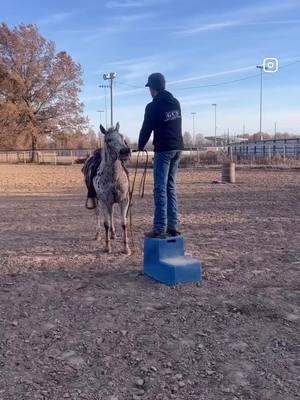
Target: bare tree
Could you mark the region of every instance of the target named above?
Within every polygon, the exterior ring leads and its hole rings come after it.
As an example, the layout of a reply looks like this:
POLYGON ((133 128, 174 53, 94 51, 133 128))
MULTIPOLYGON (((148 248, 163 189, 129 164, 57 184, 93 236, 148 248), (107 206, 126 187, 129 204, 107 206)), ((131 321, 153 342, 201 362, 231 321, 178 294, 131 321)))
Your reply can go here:
POLYGON ((192 147, 193 143, 192 136, 190 133, 191 132, 185 131, 187 132, 184 132, 183 136, 184 146, 187 147, 192 147))
POLYGON ((196 133, 195 141, 196 147, 200 147, 205 145, 205 142, 204 135, 200 133, 198 133, 197 135, 196 133))
POLYGON ((6 24, 0 24, 0 134, 8 136, 11 142, 21 136, 29 142, 34 155, 37 145, 38 138, 42 135, 54 136, 64 132, 75 132, 78 127, 83 127, 87 122, 83 116, 83 104, 79 102, 80 87, 82 83, 81 76, 81 66, 75 63, 66 52, 56 52, 54 43, 47 40, 41 36, 36 26, 32 25, 21 25, 10 30, 6 24))
POLYGON ((87 138, 89 145, 88 147, 92 148, 96 148, 99 147, 98 139, 95 130, 92 128, 90 128, 88 129, 87 138))

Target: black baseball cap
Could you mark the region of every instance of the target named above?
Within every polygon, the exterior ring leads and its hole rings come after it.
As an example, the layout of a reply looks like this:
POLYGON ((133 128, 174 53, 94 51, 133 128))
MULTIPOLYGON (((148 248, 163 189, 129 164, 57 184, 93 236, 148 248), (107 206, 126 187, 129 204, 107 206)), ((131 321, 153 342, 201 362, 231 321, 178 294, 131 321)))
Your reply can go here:
POLYGON ((164 75, 160 73, 151 73, 153 74, 149 75, 148 80, 145 86, 145 87, 149 87, 155 90, 164 90, 166 85, 166 83, 164 75))

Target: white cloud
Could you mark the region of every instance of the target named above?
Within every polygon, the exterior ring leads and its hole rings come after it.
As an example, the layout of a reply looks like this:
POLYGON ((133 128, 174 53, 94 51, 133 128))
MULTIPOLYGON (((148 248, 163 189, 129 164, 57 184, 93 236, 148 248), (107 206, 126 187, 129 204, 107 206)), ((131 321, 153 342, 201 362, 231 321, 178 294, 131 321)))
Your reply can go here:
MULTIPOLYGON (((169 61, 164 61, 162 69, 162 59, 160 55, 156 55, 158 56, 153 56, 137 58, 133 58, 121 60, 114 61, 106 64, 105 67, 117 69, 118 77, 119 81, 124 81, 129 84, 140 86, 144 85, 149 74, 158 71, 162 71, 163 74, 174 69, 178 67, 177 61, 174 56, 169 58, 169 61)), ((168 58, 164 56, 164 59, 168 58)), ((96 72, 99 74, 99 71, 96 72)))
POLYGON ((148 13, 138 13, 132 14, 116 15, 103 23, 101 27, 94 30, 92 34, 90 30, 87 30, 87 35, 83 38, 83 42, 88 43, 97 40, 103 39, 103 36, 125 33, 126 32, 132 32, 132 24, 136 23, 135 27, 137 30, 137 23, 140 21, 146 21, 153 18, 158 15, 155 13, 150 12, 148 13))
POLYGON ((65 12, 63 13, 56 13, 48 16, 37 21, 37 23, 38 25, 45 26, 57 24, 63 22, 68 19, 71 18, 72 14, 71 12, 65 12))
POLYGON ((294 24, 298 24, 300 21, 299 19, 274 19, 275 15, 281 15, 284 11, 299 7, 299 2, 292 0, 287 0, 284 2, 278 2, 270 1, 262 5, 262 3, 252 7, 247 7, 237 10, 221 14, 200 16, 186 21, 185 25, 177 28, 174 33, 177 35, 188 36, 210 31, 223 30, 241 26, 254 25, 265 25, 294 24), (269 20, 268 18, 273 18, 269 20))
POLYGON ((115 22, 118 23, 130 23, 142 20, 145 20, 153 18, 157 16, 157 14, 155 13, 149 13, 130 14, 126 15, 119 15, 115 17, 114 18, 115 22))
POLYGON ((186 35, 186 36, 195 34, 203 32, 221 30, 232 28, 232 27, 258 25, 285 25, 300 24, 300 20, 281 20, 267 21, 269 20, 263 21, 246 21, 227 21, 215 23, 205 24, 189 29, 184 29, 178 32, 181 35, 186 35))
POLYGON ((241 25, 241 21, 226 21, 228 22, 223 21, 225 22, 212 23, 200 25, 192 28, 179 30, 177 33, 181 35, 191 35, 203 32, 219 30, 241 25))
POLYGON ((255 67, 253 64, 252 66, 248 66, 240 68, 232 69, 224 71, 209 74, 205 74, 197 76, 187 77, 182 79, 169 82, 167 83, 170 85, 187 82, 194 81, 215 77, 233 74, 247 71, 251 71, 255 72, 255 67))
POLYGON ((147 7, 159 2, 159 0, 111 0, 106 3, 106 7, 109 8, 136 8, 147 7))

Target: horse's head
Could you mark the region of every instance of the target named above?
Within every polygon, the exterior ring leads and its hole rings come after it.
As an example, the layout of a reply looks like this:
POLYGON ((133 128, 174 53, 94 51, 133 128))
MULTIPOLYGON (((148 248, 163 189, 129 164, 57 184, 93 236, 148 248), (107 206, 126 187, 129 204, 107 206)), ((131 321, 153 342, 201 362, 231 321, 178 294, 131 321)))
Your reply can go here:
POLYGON ((118 159, 122 160, 126 160, 129 158, 131 151, 123 136, 119 131, 120 126, 118 122, 115 127, 110 128, 106 130, 101 124, 100 129, 103 134, 104 134, 105 140, 104 139, 106 149, 110 155, 110 157, 114 160, 118 159))

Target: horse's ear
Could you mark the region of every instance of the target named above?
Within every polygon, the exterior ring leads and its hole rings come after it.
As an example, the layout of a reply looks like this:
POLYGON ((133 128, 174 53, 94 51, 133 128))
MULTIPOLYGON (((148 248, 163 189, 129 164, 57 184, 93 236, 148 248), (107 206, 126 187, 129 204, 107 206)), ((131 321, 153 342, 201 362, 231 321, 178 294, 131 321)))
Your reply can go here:
POLYGON ((100 128, 100 130, 105 136, 107 132, 106 130, 101 123, 100 128))
POLYGON ((120 126, 119 122, 117 122, 116 127, 116 131, 118 131, 119 133, 120 126))

